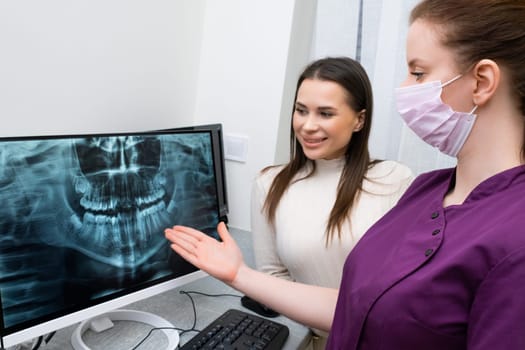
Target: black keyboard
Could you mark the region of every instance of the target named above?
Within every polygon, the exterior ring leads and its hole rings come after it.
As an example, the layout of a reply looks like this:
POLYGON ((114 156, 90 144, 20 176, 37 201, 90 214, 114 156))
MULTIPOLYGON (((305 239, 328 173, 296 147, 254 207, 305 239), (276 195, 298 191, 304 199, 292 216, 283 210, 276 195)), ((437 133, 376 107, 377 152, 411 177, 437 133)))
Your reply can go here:
POLYGON ((230 309, 213 321, 204 329, 179 349, 184 350, 208 349, 243 350, 281 350, 289 334, 289 330, 287 326, 246 312, 234 309, 230 309))

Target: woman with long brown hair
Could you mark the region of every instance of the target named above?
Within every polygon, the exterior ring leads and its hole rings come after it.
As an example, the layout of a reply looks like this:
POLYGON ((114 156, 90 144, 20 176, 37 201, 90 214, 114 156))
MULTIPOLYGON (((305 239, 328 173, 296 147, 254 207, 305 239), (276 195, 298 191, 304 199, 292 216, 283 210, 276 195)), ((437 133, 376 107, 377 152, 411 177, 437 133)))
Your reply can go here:
MULTIPOLYGON (((346 57, 328 57, 313 62, 307 66, 298 79, 291 122, 291 149, 290 160, 287 164, 264 169, 255 180, 252 191, 251 229, 253 237, 253 247, 257 269, 271 275, 308 284, 332 288, 339 287, 344 262, 349 252, 367 229, 395 204, 412 180, 412 173, 408 168, 396 162, 371 160, 368 148, 368 141, 372 122, 373 102, 371 85, 365 71, 358 62, 346 57)), ((315 329, 312 344, 314 349, 325 349, 326 333, 315 329)))

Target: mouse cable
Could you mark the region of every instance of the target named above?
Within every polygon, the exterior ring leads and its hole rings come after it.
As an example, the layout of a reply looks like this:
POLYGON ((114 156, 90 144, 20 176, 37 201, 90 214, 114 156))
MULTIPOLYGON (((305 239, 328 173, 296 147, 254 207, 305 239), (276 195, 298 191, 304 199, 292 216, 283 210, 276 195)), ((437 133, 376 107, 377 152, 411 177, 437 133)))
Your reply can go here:
POLYGON ((182 290, 178 293, 188 296, 192 305, 193 317, 193 323, 190 329, 183 329, 175 327, 157 327, 150 329, 147 335, 141 340, 132 348, 129 350, 135 350, 147 340, 151 335, 154 331, 158 330, 173 329, 179 331, 181 337, 184 333, 193 332, 200 332, 201 330, 195 328, 197 320, 197 314, 195 302, 191 294, 195 294, 204 296, 209 297, 222 297, 226 296, 240 298, 242 297, 242 295, 223 293, 225 294, 210 294, 202 292, 196 291, 186 291, 182 290))
POLYGON ((54 331, 45 335, 39 336, 36 344, 34 344, 31 350, 36 350, 43 346, 47 345, 53 337, 55 335, 56 331, 54 331))
POLYGON ((219 297, 228 296, 241 298, 241 295, 231 294, 210 294, 202 292, 196 291, 186 291, 182 290, 178 293, 186 295, 189 297, 192 304, 194 319, 193 324, 190 330, 188 331, 192 331, 196 329, 195 328, 197 320, 197 315, 196 308, 194 300, 191 295, 191 294, 195 294, 210 297, 219 297))
POLYGON ((221 294, 210 294, 202 292, 196 291, 180 291, 181 294, 196 294, 205 296, 210 297, 219 297, 228 296, 241 298, 242 296, 243 295, 233 294, 227 294, 229 293, 221 294))
POLYGON ((150 329, 147 335, 143 337, 143 339, 138 342, 135 346, 130 349, 130 350, 134 350, 136 349, 146 341, 151 335, 154 331, 161 330, 174 330, 182 332, 180 334, 185 333, 183 332, 189 331, 180 328, 174 327, 155 327, 151 329, 150 329))
POLYGON ((175 327, 155 327, 149 330, 148 334, 133 347, 129 350, 135 350, 149 338, 153 332, 153 331, 160 330, 172 329, 175 330, 180 331, 179 337, 185 333, 190 332, 200 332, 200 330, 195 328, 197 315, 196 314, 196 309, 195 304, 193 299, 189 293, 180 290, 180 294, 184 294, 188 296, 190 299, 192 305, 193 315, 193 325, 188 329, 183 329, 175 327))

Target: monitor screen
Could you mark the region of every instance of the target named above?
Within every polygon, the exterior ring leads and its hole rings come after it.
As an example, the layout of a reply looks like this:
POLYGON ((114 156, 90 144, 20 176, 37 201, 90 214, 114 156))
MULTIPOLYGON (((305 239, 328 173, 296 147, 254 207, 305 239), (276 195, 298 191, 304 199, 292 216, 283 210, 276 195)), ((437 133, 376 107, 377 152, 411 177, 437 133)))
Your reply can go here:
POLYGON ((227 205, 225 189, 220 123, 209 126, 183 128, 140 133, 0 138, 0 259, 0 279, 1 335, 5 346, 60 328, 106 311, 152 295, 190 280, 197 270, 173 252, 164 236, 164 228, 178 224, 192 226, 217 238, 216 227, 219 220, 225 220, 227 205))

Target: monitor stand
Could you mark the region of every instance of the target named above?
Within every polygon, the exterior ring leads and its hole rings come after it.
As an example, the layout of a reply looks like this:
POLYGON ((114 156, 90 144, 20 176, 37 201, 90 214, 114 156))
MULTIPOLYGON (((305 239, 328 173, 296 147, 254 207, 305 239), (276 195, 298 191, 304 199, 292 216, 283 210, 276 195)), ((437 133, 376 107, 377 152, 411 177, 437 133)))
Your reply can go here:
POLYGON ((71 339, 72 346, 76 350, 90 350, 90 348, 86 345, 82 339, 82 336, 89 328, 96 332, 100 332, 110 328, 114 325, 112 321, 132 321, 147 324, 155 328, 172 328, 170 329, 162 329, 162 331, 167 337, 169 342, 166 350, 174 350, 177 348, 179 341, 179 333, 172 324, 165 319, 152 313, 134 310, 115 310, 93 318, 82 321, 72 334, 71 339))

